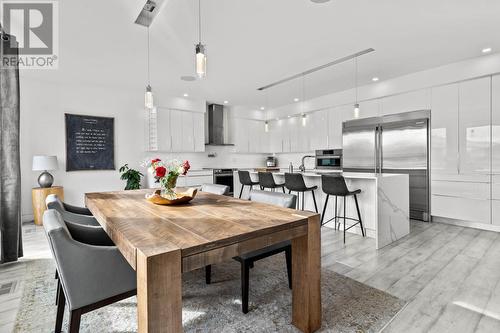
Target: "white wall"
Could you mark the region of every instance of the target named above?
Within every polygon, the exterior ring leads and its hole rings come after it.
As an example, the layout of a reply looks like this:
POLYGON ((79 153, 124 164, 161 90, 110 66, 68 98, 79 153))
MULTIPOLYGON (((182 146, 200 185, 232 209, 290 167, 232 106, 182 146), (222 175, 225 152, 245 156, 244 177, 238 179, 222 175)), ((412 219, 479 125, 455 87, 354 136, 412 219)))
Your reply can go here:
POLYGON ((128 90, 123 88, 99 86, 97 83, 92 85, 81 85, 75 82, 53 83, 45 81, 39 81, 31 77, 26 79, 21 76, 21 165, 22 187, 22 213, 24 221, 32 219, 31 187, 37 187, 37 178, 39 173, 31 171, 32 163, 32 156, 37 154, 50 155, 57 155, 59 163, 59 170, 52 172, 55 179, 55 185, 62 185, 65 189, 65 200, 74 204, 82 204, 84 192, 94 191, 115 190, 123 186, 123 182, 119 180, 118 170, 104 171, 81 171, 65 172, 65 132, 64 113, 71 113, 115 117, 115 165, 118 169, 123 163, 128 163, 133 167, 137 167, 142 156, 144 131, 143 123, 146 115, 142 108, 143 98, 140 92, 128 90))

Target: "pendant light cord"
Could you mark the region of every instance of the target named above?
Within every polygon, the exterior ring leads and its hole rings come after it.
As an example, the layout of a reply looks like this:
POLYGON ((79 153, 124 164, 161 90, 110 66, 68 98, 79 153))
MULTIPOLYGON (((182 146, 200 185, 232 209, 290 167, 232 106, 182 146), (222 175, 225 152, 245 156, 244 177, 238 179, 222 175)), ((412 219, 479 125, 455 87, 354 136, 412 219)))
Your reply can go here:
POLYGON ((355 76, 354 78, 355 82, 355 103, 358 104, 358 57, 356 57, 354 58, 355 62, 355 76))
POLYGON ((148 82, 149 87, 150 85, 150 34, 149 25, 147 28, 147 68, 148 82))
POLYGON ((303 73, 302 78, 302 116, 304 113, 305 107, 304 102, 305 104, 305 76, 303 73))
POLYGON ((198 22, 199 38, 199 44, 201 44, 201 0, 198 0, 198 13, 199 18, 198 22))

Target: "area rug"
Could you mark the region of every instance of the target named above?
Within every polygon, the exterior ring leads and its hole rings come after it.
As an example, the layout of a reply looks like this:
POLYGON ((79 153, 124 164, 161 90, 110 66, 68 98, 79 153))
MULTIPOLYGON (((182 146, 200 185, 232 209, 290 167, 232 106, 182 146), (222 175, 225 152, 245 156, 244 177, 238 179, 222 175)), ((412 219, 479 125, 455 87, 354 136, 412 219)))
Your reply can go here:
MULTIPOLYGON (((288 288, 284 256, 278 255, 257 262, 250 272, 250 312, 246 315, 241 312, 240 285, 240 267, 237 261, 214 265, 212 269, 212 285, 205 285, 204 270, 197 270, 183 275, 183 325, 186 332, 299 332, 291 323, 291 292, 288 288)), ((377 332, 404 306, 404 301, 378 290, 331 271, 322 269, 322 293, 323 319, 321 332, 377 332)), ((26 278, 24 285, 22 304, 16 320, 15 332, 53 332, 56 313, 55 298, 56 282, 54 278, 55 265, 51 259, 26 261, 26 278)), ((122 333, 137 332, 136 313, 136 298, 132 297, 125 300, 89 313, 82 316, 80 332, 109 332, 122 333)), ((67 331, 68 312, 65 316, 64 330, 67 331)))

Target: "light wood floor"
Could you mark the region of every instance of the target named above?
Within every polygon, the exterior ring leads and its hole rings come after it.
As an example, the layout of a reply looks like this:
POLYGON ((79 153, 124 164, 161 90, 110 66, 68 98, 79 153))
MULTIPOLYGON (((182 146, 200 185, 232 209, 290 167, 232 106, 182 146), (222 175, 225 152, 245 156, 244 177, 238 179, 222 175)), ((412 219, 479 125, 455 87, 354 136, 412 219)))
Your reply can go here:
MULTIPOLYGON (((374 240, 351 234, 347 235, 346 246, 342 241, 342 233, 323 227, 322 236, 322 266, 406 300, 408 304, 387 326, 382 332, 500 332, 500 234, 496 233, 436 223, 412 222, 410 235, 391 245, 376 252, 374 240)), ((21 296, 24 268, 22 261, 18 263, 0 266, 0 293, 2 285, 15 282, 9 293, 0 295, 0 333, 12 331, 21 296)), ((42 228, 26 224, 23 229, 25 252, 25 259, 48 258, 50 254, 42 228)))

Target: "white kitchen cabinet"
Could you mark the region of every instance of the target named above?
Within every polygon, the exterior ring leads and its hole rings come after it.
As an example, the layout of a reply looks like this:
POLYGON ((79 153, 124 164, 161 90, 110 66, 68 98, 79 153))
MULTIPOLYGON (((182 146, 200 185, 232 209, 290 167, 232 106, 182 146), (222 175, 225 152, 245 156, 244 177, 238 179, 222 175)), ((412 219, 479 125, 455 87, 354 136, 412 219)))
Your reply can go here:
MULTIPOLYGON (((381 100, 379 99, 374 99, 376 100, 371 100, 358 103, 360 104, 360 108, 359 112, 358 119, 366 118, 375 117, 379 116, 381 112, 381 100)), ((354 114, 354 107, 353 109, 353 116, 354 114)))
POLYGON ((343 117, 342 113, 345 108, 336 107, 338 108, 328 109, 328 148, 333 149, 342 149, 342 117, 343 117))
POLYGON ((430 109, 431 105, 431 89, 423 89, 420 90, 382 98, 381 115, 395 114, 399 113, 419 110, 430 109))
POLYGON ((324 149, 328 147, 328 110, 325 109, 308 114, 306 118, 306 135, 310 138, 309 145, 309 150, 311 151, 324 149))
POLYGON ((249 130, 249 134, 247 138, 248 142, 249 152, 254 153, 258 153, 262 152, 263 148, 263 143, 264 127, 264 123, 260 121, 254 120, 247 120, 249 130))
POLYGON ((157 129, 156 134, 158 142, 158 150, 172 152, 199 152, 204 151, 204 114, 201 113, 179 110, 159 108, 157 111, 157 129))
POLYGON ((452 84, 450 85, 433 88, 432 93, 431 118, 431 172, 434 174, 458 174, 458 121, 459 99, 459 88, 458 84, 452 84))
POLYGON ((302 122, 302 116, 295 116, 287 119, 287 129, 289 138, 290 152, 305 152, 309 151, 310 136, 302 122))
MULTIPOLYGON (((193 114, 190 112, 181 112, 181 122, 180 126, 182 127, 182 135, 181 152, 194 152, 194 131, 193 114)), ((176 124, 171 124, 174 125, 176 124)))
POLYGON ((274 121, 269 121, 269 130, 268 135, 269 145, 269 149, 271 153, 281 153, 282 151, 282 144, 281 127, 282 125, 280 120, 272 120, 274 121))
POLYGON ((236 150, 239 153, 248 153, 249 151, 249 143, 248 138, 250 134, 250 132, 247 124, 245 119, 239 118, 235 118, 234 121, 234 135, 236 150))
MULTIPOLYGON (((183 152, 183 128, 182 124, 183 120, 183 111, 177 110, 170 110, 170 122, 171 146, 171 152, 183 152)), ((158 131, 162 131, 163 124, 159 124, 158 131)))
POLYGON ((496 225, 500 225, 500 75, 492 76, 492 85, 491 89, 492 97, 491 127, 492 133, 491 149, 492 157, 491 155, 492 177, 491 176, 492 183, 492 199, 491 203, 492 207, 492 224, 496 225))
POLYGON ((203 113, 199 113, 193 112, 192 115, 193 122, 194 138, 194 151, 197 152, 204 152, 205 150, 205 114, 203 113))
POLYGON ((150 123, 149 127, 149 134, 151 137, 151 142, 157 141, 157 151, 170 151, 172 146, 172 140, 170 128, 170 110, 162 108, 157 108, 154 115, 155 118, 150 118, 149 122, 150 121, 155 123, 154 124, 150 123))
POLYGON ((491 79, 488 77, 479 79, 462 82, 459 85, 459 157, 459 173, 468 174, 490 174, 491 171, 490 164, 491 153, 490 152, 491 145, 490 126, 491 104, 491 79))

